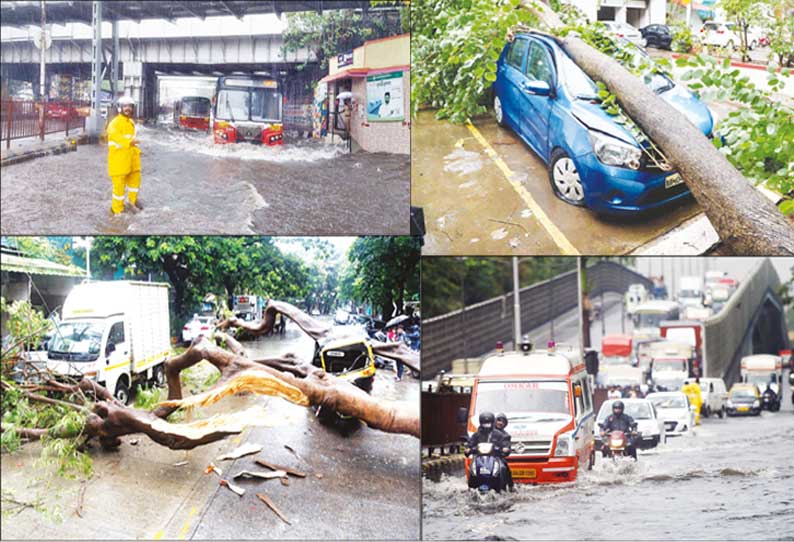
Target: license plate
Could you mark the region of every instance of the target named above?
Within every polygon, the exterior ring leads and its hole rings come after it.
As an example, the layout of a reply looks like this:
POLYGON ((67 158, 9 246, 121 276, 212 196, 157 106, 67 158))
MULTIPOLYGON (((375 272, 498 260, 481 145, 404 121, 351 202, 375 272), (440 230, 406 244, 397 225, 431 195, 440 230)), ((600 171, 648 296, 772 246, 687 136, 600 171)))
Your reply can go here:
POLYGON ((738 407, 737 410, 741 412, 749 411, 749 407, 738 407))
POLYGON ((528 478, 536 478, 536 469, 511 469, 512 475, 515 478, 527 479, 528 478))
POLYGON ((674 174, 665 178, 665 188, 668 189, 683 183, 683 180, 680 174, 674 174))

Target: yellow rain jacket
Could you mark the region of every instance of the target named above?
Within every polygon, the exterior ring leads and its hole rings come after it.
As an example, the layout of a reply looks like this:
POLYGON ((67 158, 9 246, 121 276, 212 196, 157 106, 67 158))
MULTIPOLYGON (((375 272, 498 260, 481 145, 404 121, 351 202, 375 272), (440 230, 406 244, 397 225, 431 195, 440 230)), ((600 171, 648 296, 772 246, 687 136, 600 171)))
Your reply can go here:
POLYGON ((114 177, 128 174, 135 171, 140 171, 141 167, 140 160, 140 150, 136 147, 132 147, 130 143, 136 132, 134 121, 124 115, 119 113, 113 119, 109 124, 107 128, 108 142, 108 172, 109 176, 114 177))
POLYGON ((688 397, 690 402, 695 408, 695 421, 696 425, 700 425, 700 415, 702 404, 702 399, 700 386, 694 381, 681 387, 681 391, 688 397))

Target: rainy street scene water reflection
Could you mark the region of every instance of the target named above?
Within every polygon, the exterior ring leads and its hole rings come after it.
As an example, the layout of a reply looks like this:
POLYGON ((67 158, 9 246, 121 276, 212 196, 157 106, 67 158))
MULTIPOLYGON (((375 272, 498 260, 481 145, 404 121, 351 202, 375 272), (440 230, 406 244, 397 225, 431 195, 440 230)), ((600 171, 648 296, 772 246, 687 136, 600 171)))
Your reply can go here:
POLYGON ((24 2, 2 6, 2 200, 3 234, 134 234, 157 233, 198 234, 407 234, 409 230, 409 34, 405 33, 406 6, 395 4, 371 9, 370 2, 346 0, 317 6, 315 2, 266 3, 252 2, 203 2, 201 6, 162 2, 133 2, 112 8, 101 2, 24 2))

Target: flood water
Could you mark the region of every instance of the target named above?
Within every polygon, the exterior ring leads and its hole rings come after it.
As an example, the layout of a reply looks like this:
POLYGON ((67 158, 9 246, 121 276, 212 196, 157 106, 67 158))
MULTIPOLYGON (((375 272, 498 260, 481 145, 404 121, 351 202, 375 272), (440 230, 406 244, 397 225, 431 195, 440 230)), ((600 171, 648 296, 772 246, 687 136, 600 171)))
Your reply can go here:
POLYGON ((215 145, 210 134, 141 125, 139 132, 142 166, 142 181, 139 196, 144 211, 134 214, 129 211, 115 217, 110 216, 111 185, 107 172, 107 148, 103 145, 82 145, 73 153, 43 157, 2 168, 2 234, 216 234, 270 234, 291 235, 364 234, 387 235, 409 233, 409 156, 360 152, 348 154, 344 144, 328 144, 313 140, 288 138, 282 147, 265 147, 246 144, 215 145))
POLYGON ((600 452, 593 472, 581 471, 578 481, 559 485, 539 486, 519 485, 516 494, 483 495, 468 491, 462 471, 456 476, 444 476, 438 484, 426 479, 423 485, 423 535, 425 539, 482 539, 491 535, 495 539, 738 539, 742 540, 775 539, 794 540, 794 414, 791 403, 791 392, 785 388, 782 411, 775 413, 765 412, 759 417, 704 419, 693 435, 669 439, 667 444, 639 453, 639 462, 616 465, 601 461, 600 452))

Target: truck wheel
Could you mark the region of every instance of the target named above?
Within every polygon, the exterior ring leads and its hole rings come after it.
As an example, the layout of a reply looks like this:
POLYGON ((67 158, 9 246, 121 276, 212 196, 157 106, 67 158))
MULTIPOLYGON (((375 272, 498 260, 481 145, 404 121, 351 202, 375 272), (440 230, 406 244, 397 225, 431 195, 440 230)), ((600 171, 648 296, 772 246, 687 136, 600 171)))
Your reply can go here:
POLYGON ((153 368, 152 384, 157 387, 163 387, 165 384, 165 377, 163 364, 161 363, 153 368))
POLYGON ((116 399, 124 405, 128 404, 130 398, 130 394, 129 387, 124 378, 121 378, 117 383, 116 389, 114 395, 116 399))
POLYGON ((588 471, 593 469, 596 460, 595 455, 595 450, 592 450, 590 454, 589 460, 588 462, 587 469, 588 471))
POLYGON ((705 408, 704 417, 707 418, 711 417, 712 413, 710 407, 707 405, 705 408))
POLYGON ((726 411, 725 406, 721 406, 723 407, 718 411, 718 417, 721 419, 725 417, 726 413, 726 411))

